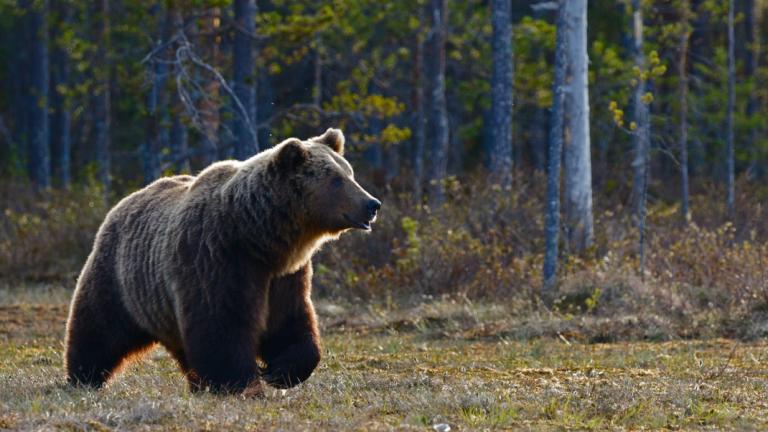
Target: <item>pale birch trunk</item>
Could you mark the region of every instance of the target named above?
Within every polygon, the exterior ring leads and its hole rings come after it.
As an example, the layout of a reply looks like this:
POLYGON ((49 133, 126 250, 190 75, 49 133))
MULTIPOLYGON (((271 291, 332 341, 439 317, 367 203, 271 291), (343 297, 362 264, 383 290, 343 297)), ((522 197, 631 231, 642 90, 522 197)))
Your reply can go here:
POLYGON ((569 80, 565 103, 566 110, 565 114, 564 167, 565 182, 564 205, 568 243, 574 251, 582 251, 592 245, 593 237, 591 150, 589 115, 587 32, 587 0, 570 0, 565 3, 565 25, 566 37, 569 42, 566 57, 569 80))

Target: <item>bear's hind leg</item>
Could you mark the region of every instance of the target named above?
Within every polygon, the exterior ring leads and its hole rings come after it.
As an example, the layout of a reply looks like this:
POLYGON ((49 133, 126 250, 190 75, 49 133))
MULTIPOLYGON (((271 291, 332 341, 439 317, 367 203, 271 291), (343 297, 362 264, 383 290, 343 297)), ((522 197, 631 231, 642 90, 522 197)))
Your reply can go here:
POLYGON ((99 388, 106 382, 126 358, 147 348, 154 342, 153 338, 139 327, 133 320, 122 304, 118 294, 111 286, 97 286, 84 279, 78 289, 72 304, 67 326, 66 345, 66 366, 68 381, 71 385, 99 388))
POLYGON ((201 381, 195 371, 191 369, 185 352, 180 349, 171 349, 166 346, 166 348, 171 355, 176 361, 179 367, 187 380, 189 389, 191 392, 195 392, 201 389, 202 385, 201 381))

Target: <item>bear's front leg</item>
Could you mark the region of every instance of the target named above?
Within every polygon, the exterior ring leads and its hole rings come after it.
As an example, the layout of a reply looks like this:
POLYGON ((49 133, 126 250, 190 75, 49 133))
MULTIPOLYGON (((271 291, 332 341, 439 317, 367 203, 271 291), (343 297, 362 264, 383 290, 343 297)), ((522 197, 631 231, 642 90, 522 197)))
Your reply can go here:
POLYGON ((202 323, 189 329, 185 336, 188 367, 187 377, 192 391, 207 390, 216 393, 240 393, 260 379, 255 359, 256 350, 252 339, 246 332, 231 325, 219 325, 211 322, 209 327, 202 323))
POLYGON ((285 337, 284 343, 279 343, 282 349, 276 350, 269 349, 262 355, 268 367, 261 371, 261 375, 268 384, 276 388, 285 389, 293 387, 307 380, 320 362, 321 356, 319 345, 311 334, 294 332, 289 331, 282 333, 285 337))
POLYGON ((267 366, 262 372, 262 376, 267 383, 276 388, 290 388, 307 380, 320 362, 321 354, 317 324, 314 309, 310 299, 312 270, 310 262, 306 266, 294 273, 273 280, 270 287, 268 330, 261 344, 261 357, 267 366))
POLYGON ((210 296, 202 300, 198 298, 191 302, 184 302, 186 307, 184 323, 182 330, 188 381, 192 391, 207 390, 216 393, 243 393, 249 396, 261 396, 259 371, 256 362, 259 338, 255 336, 263 332, 266 320, 266 297, 269 289, 266 280, 263 284, 255 283, 260 279, 252 277, 248 279, 236 279, 251 281, 245 286, 224 285, 208 292, 210 296))

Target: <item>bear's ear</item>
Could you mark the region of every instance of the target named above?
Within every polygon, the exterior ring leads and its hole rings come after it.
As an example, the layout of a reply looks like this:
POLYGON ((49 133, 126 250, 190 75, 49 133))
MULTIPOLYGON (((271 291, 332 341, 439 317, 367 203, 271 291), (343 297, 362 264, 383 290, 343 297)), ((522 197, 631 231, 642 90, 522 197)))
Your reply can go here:
POLYGON ((276 159, 276 165, 279 170, 284 171, 288 171, 298 167, 308 160, 309 156, 309 151, 301 141, 295 138, 290 138, 278 145, 279 147, 276 159))
POLYGON ((343 132, 339 129, 329 128, 324 134, 316 137, 310 138, 309 142, 310 141, 319 143, 324 144, 328 146, 336 152, 343 156, 344 150, 345 138, 343 132))

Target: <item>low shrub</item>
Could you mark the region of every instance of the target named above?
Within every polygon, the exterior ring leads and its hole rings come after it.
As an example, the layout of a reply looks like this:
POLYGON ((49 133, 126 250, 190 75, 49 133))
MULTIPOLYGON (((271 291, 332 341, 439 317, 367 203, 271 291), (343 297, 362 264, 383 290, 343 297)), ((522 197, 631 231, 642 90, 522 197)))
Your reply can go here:
MULTIPOLYGON (((684 225, 677 206, 659 201, 649 205, 645 266, 641 270, 638 255, 638 231, 628 210, 619 205, 595 208, 595 244, 581 255, 568 255, 568 245, 563 243, 559 274, 559 297, 552 312, 562 315, 590 315, 596 318, 661 317, 670 322, 665 331, 675 331, 671 337, 694 337, 712 335, 751 337, 768 332, 768 236, 764 203, 747 199, 755 195, 748 184, 742 184, 737 212, 729 218, 716 187, 693 199, 693 221, 684 225)), ((446 200, 442 205, 432 206, 413 202, 408 195, 387 197, 381 219, 371 234, 352 235, 323 250, 317 261, 316 287, 323 296, 359 299, 366 302, 382 299, 409 302, 449 295, 514 305, 514 310, 533 312, 543 308, 538 299, 544 248, 543 177, 520 183, 510 190, 487 186, 482 180, 460 184, 454 178, 448 182, 446 200)))
POLYGON ((72 283, 89 252, 96 232, 108 209, 102 189, 94 185, 79 187, 69 191, 37 191, 24 184, 0 183, 0 196, 4 197, 0 205, 0 279, 63 280, 72 283))
MULTIPOLYGON (((352 233, 325 247, 315 259, 315 291, 320 297, 362 304, 377 303, 412 306, 427 299, 449 296, 504 305, 517 314, 549 314, 563 320, 576 315, 604 324, 612 319, 626 327, 636 320, 661 323, 663 337, 697 337, 711 335, 750 337, 768 335, 768 234, 764 202, 751 198, 759 195, 748 183, 740 184, 737 211, 729 217, 715 185, 692 198, 692 222, 683 225, 677 205, 656 201, 649 205, 645 267, 641 271, 638 256, 638 231, 628 211, 619 204, 598 203, 595 209, 595 243, 581 255, 568 255, 569 246, 563 243, 559 271, 559 297, 551 311, 539 303, 544 244, 544 178, 535 175, 529 182, 518 178, 513 189, 489 187, 482 178, 445 181, 446 197, 442 204, 417 203, 410 194, 392 192, 377 194, 385 202, 381 216, 371 233, 352 233)), ((71 286, 90 249, 94 235, 108 208, 98 187, 90 186, 63 192, 35 192, 22 184, 2 186, 0 229, 0 279, 59 279, 71 286)), ((648 336, 648 328, 635 334, 648 336)))

